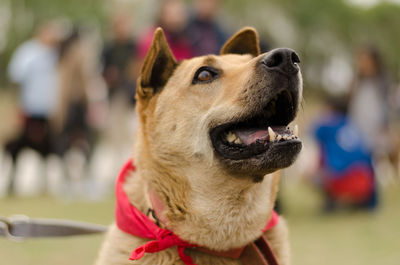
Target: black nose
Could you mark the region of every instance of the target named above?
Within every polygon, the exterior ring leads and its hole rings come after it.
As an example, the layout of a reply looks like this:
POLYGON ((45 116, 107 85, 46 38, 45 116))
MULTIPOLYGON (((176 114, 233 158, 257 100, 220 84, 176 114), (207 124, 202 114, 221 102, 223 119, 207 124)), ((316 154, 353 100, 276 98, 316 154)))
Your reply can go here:
POLYGON ((280 49, 275 49, 269 52, 262 58, 261 62, 268 70, 273 71, 278 71, 285 74, 293 75, 299 73, 299 68, 298 64, 300 63, 300 58, 294 50, 286 48, 278 48, 280 49))

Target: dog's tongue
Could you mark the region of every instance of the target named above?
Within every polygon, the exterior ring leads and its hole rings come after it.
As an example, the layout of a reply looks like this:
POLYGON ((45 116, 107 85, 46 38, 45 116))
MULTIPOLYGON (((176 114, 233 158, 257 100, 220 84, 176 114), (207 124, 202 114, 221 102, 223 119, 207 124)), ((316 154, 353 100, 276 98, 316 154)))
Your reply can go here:
POLYGON ((256 142, 258 140, 263 141, 267 141, 267 140, 269 136, 268 131, 267 129, 237 129, 239 130, 235 130, 234 132, 240 139, 245 145, 249 145, 256 142))
MULTIPOLYGON (((237 129, 233 131, 240 139, 243 143, 243 144, 248 145, 255 143, 258 141, 265 142, 269 141, 269 136, 268 129, 266 128, 255 128, 251 129, 237 129)), ((287 127, 281 126, 277 127, 272 127, 273 131, 277 133, 284 133, 286 128, 287 127)))

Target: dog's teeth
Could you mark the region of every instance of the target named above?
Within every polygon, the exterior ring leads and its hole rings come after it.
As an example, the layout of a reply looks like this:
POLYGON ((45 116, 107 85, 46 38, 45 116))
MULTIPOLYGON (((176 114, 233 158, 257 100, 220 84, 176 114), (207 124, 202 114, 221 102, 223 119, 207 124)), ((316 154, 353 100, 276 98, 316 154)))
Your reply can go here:
POLYGON ((293 135, 297 137, 298 137, 298 126, 297 123, 294 127, 293 131, 293 135))
POLYGON ((271 128, 272 127, 268 127, 269 138, 271 142, 273 142, 275 138, 276 134, 274 132, 271 128))
POLYGON ((229 131, 226 136, 226 140, 231 143, 235 141, 237 138, 237 137, 233 132, 229 131))
POLYGON ((240 138, 236 138, 234 141, 235 144, 242 144, 243 143, 240 138))
POLYGON ((282 138, 282 136, 280 135, 279 136, 278 134, 277 139, 279 142, 282 138))

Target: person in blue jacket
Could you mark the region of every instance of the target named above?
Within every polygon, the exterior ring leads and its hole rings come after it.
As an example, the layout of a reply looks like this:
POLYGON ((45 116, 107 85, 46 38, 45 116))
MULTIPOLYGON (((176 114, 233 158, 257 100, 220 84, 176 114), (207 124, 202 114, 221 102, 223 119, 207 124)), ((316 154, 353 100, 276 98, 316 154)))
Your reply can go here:
POLYGON ((372 162, 371 151, 369 151, 360 131, 347 115, 347 107, 346 100, 340 98, 326 97, 326 110, 321 120, 316 123, 314 127, 314 136, 320 148, 320 167, 319 174, 326 201, 325 210, 332 210, 341 205, 346 205, 358 208, 374 209, 377 205, 377 191, 372 162))

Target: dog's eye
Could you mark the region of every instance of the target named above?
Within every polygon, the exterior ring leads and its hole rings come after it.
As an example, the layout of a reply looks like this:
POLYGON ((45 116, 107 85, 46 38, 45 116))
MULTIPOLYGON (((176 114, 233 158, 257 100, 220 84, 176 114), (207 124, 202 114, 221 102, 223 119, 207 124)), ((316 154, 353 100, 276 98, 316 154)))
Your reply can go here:
POLYGON ((203 83, 207 83, 212 81, 218 76, 218 72, 217 70, 210 67, 201 67, 201 68, 197 70, 195 74, 193 79, 192 84, 203 83))
POLYGON ((201 71, 197 77, 198 80, 201 81, 207 81, 211 80, 212 76, 211 72, 207 71, 208 70, 204 70, 202 71, 201 71))

